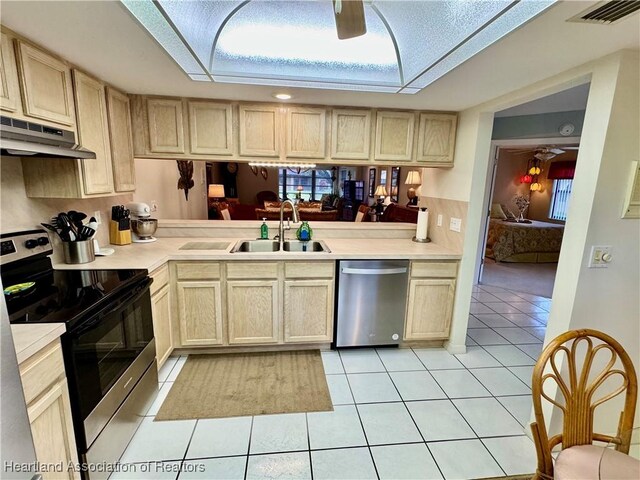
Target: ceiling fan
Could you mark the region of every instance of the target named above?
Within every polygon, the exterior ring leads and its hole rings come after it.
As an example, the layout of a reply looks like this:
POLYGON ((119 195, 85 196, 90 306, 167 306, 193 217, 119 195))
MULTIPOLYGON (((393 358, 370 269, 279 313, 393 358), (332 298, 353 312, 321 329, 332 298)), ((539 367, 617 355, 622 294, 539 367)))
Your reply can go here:
POLYGON ((548 161, 554 158, 558 155, 562 154, 569 150, 578 150, 579 146, 570 146, 559 148, 556 146, 551 145, 547 146, 533 148, 521 149, 515 149, 510 151, 520 155, 529 154, 533 153, 533 157, 541 161, 548 161))
POLYGON ((338 38, 341 39, 348 39, 357 37, 366 34, 366 27, 363 0, 333 0, 334 14, 338 38))

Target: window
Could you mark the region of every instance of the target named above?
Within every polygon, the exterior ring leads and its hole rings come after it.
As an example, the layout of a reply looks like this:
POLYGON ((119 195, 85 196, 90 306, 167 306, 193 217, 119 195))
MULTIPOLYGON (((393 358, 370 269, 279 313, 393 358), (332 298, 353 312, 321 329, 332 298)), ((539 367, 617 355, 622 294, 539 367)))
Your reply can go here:
POLYGON ((571 193, 573 179, 555 179, 553 182, 553 191, 551 201, 551 205, 549 213, 549 218, 555 220, 566 221, 567 212, 569 200, 571 193))
POLYGON ((301 192, 301 199, 307 201, 320 200, 323 194, 333 194, 333 186, 332 173, 330 169, 324 170, 318 169, 296 172, 289 169, 279 169, 279 188, 282 199, 291 198, 295 198, 298 191, 298 187, 302 187, 301 192))

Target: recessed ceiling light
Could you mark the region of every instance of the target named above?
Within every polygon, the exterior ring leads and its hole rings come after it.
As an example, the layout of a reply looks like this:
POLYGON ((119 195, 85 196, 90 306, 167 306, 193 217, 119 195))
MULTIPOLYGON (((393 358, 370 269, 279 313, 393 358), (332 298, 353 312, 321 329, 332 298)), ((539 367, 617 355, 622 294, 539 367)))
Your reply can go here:
POLYGON ((288 100, 292 98, 292 95, 285 93, 276 93, 272 94, 272 96, 280 100, 288 100))

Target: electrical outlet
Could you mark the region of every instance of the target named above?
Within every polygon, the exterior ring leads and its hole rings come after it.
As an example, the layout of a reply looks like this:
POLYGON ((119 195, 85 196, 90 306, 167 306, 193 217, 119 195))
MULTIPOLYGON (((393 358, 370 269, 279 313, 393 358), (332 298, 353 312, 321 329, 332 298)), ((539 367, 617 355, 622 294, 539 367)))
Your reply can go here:
POLYGON ((443 222, 443 216, 442 214, 438 214, 437 219, 437 226, 441 227, 443 222))
POLYGON ((101 212, 99 211, 94 211, 93 214, 93 218, 94 216, 96 220, 98 225, 99 225, 102 223, 101 216, 101 212))
POLYGON ((153 200, 150 203, 150 210, 151 212, 155 212, 158 210, 158 206, 157 201, 153 200))
POLYGON ((450 220, 450 230, 458 232, 462 231, 461 230, 461 219, 459 218, 452 217, 450 220))
POLYGON ((588 268, 607 268, 612 259, 612 246, 592 246, 589 261, 588 268))

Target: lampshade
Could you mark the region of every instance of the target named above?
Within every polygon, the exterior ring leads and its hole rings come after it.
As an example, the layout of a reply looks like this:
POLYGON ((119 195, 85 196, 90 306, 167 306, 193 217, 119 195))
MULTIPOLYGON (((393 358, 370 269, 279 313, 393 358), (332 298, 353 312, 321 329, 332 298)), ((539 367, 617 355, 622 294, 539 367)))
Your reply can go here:
POLYGON ((388 194, 384 185, 378 185, 376 188, 374 195, 382 197, 383 196, 387 196, 388 194))
POLYGON ((420 185, 421 183, 420 173, 416 170, 414 170, 408 172, 405 183, 407 185, 420 185))
POLYGON ((219 184, 210 184, 208 187, 208 197, 211 198, 221 198, 225 197, 224 186, 225 185, 219 184))
POLYGON ((303 191, 303 187, 300 185, 298 185, 296 189, 298 192, 302 192, 303 191))

